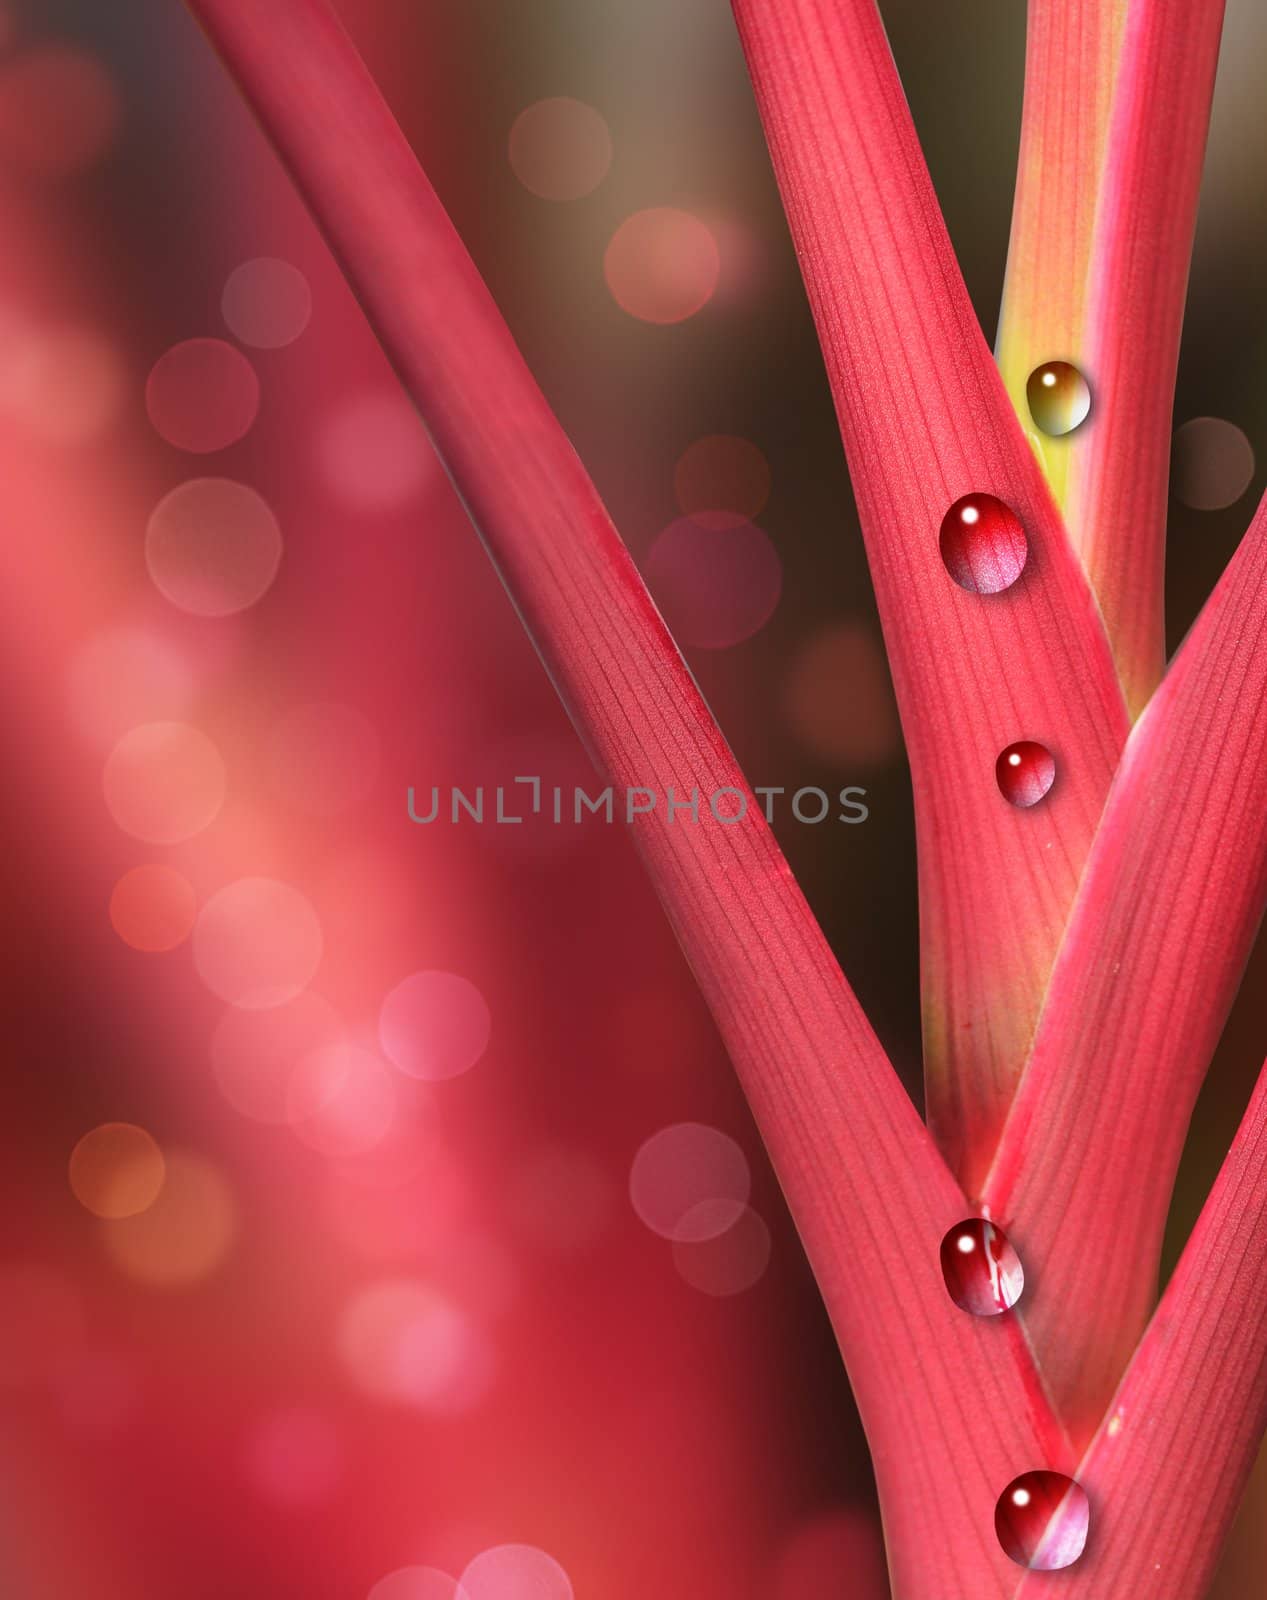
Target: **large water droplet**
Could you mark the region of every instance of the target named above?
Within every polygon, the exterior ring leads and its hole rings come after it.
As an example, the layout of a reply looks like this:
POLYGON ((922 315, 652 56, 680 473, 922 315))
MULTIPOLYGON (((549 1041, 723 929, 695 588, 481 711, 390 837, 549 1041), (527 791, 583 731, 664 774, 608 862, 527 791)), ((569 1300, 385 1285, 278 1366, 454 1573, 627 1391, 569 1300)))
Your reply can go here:
POLYGON ((1025 808, 1035 805, 1048 794, 1054 781, 1056 771, 1054 758, 1046 747, 1036 742, 1026 740, 1009 745, 999 756, 996 765, 996 774, 999 787, 1004 797, 1014 806, 1025 808))
POLYGON ((1027 399, 1034 421, 1043 432, 1055 436, 1065 435, 1077 429, 1089 414, 1091 403, 1090 388, 1083 374, 1073 364, 1063 361, 1050 361, 1034 369, 1027 382, 1027 399))
POLYGON ((977 594, 994 594, 1009 588, 1019 577, 1025 566, 1028 554, 1028 543, 1022 522, 1014 510, 991 494, 974 493, 959 498, 950 508, 943 519, 940 532, 940 551, 949 574, 960 587, 977 594))
POLYGON ((995 1514, 996 1533, 1005 1552, 1015 1563, 1033 1570, 1054 1571, 1072 1565, 1083 1553, 1089 1532, 1090 1506, 1086 1493, 1072 1478, 1052 1470, 1027 1472, 1008 1485, 997 1502, 995 1514))
POLYGON ((951 1298, 964 1311, 981 1316, 999 1315, 1012 1307, 1020 1297, 1024 1283, 1024 1272, 1018 1256, 1003 1232, 984 1218, 969 1218, 950 1230, 942 1241, 940 1255, 944 1279, 951 1298))

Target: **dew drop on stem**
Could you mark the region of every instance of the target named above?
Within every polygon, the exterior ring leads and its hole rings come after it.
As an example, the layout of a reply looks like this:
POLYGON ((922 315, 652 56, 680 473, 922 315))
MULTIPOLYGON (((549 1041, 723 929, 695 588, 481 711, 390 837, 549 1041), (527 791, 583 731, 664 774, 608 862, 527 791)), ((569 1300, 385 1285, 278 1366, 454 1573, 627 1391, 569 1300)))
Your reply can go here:
POLYGON ((996 1316, 1008 1311, 1020 1298, 1024 1284, 1024 1271, 1018 1255, 1002 1230, 985 1218, 968 1218, 948 1231, 941 1244, 940 1255, 942 1272, 950 1298, 964 1311, 977 1316, 996 1316))
POLYGON ((1086 419, 1091 409, 1091 391, 1086 379, 1077 367, 1066 361, 1049 361, 1034 369, 1027 382, 1027 401, 1035 424, 1046 434, 1059 437, 1074 432, 1086 419))
POLYGON ((1071 1566, 1083 1554, 1089 1530, 1090 1506, 1086 1492, 1068 1475, 1048 1470, 1031 1471, 1013 1480, 998 1498, 995 1514, 996 1532, 1005 1554, 1019 1565, 1031 1570, 1052 1571, 1071 1566))
POLYGON ((996 773, 999 790, 1009 803, 1019 808, 1028 808, 1043 800, 1052 787, 1056 774, 1055 760, 1047 747, 1034 741, 1022 740, 1007 746, 997 758, 996 773))
POLYGON ((940 533, 940 551, 947 571, 956 584, 971 593, 982 595, 997 594, 1011 587, 1021 575, 1028 557, 1028 542, 1021 519, 1012 508, 994 496, 986 493, 972 493, 957 499, 943 518, 940 533))

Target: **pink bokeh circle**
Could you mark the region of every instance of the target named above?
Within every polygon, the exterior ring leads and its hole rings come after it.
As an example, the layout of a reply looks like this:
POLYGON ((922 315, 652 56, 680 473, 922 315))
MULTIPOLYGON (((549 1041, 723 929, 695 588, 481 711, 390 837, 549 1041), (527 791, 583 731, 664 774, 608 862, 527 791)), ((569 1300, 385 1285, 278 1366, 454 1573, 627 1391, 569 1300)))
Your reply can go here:
POLYGON ((198 729, 181 722, 157 722, 134 728, 118 740, 104 766, 103 787, 106 804, 116 823, 128 834, 152 844, 173 844, 194 836, 210 825, 222 808, 227 782, 224 763, 214 742, 198 729))
POLYGON ((771 1256, 771 1238, 767 1225, 757 1212, 745 1205, 736 1218, 731 1201, 711 1200, 692 1208, 683 1219, 680 1231, 686 1236, 673 1241, 673 1261, 682 1279, 701 1292, 719 1298, 737 1295, 753 1287, 763 1277, 771 1256))
POLYGON ((631 1165, 629 1191, 634 1210, 648 1228, 668 1240, 697 1243, 718 1236, 734 1225, 745 1211, 751 1188, 750 1164, 738 1144, 722 1131, 701 1123, 685 1122, 667 1126, 643 1142, 631 1165))
POLYGON ((390 1131, 398 1104, 394 1076, 375 1054, 345 1041, 324 1046, 297 1062, 288 1087, 288 1119, 297 1138, 333 1160, 357 1157, 379 1145, 390 1131))
POLYGON ((417 412, 399 390, 384 388, 344 397, 324 423, 318 442, 318 463, 323 476, 338 499, 351 510, 371 514, 392 512, 415 501, 430 484, 439 480, 441 470, 433 447, 417 412))
POLYGON ((767 534, 754 524, 745 522, 723 527, 686 516, 670 524, 654 541, 644 566, 648 585, 674 637, 683 644, 712 649, 728 648, 750 638, 767 623, 778 605, 782 587, 782 564, 767 534))
POLYGON ((378 1033, 384 1053, 403 1072, 420 1079, 438 1081, 455 1077, 471 1069, 485 1053, 491 1034, 491 1014, 482 994, 469 980, 449 972, 430 970, 416 972, 397 985, 383 1002, 378 1033))
POLYGON ((552 97, 535 102, 518 115, 511 129, 508 142, 510 164, 521 184, 538 197, 555 201, 580 199, 598 187, 610 168, 613 153, 611 135, 605 119, 595 108, 569 97, 552 97))
POLYGON ((656 207, 637 212, 625 220, 614 233, 605 253, 604 270, 609 290, 619 306, 634 318, 654 324, 669 325, 685 321, 703 308, 715 293, 721 274, 721 257, 715 235, 700 218, 674 207, 656 207))
POLYGON ((260 384, 250 361, 236 347, 216 338, 196 338, 174 345, 153 365, 146 386, 146 406, 151 423, 160 436, 173 446, 191 453, 206 454, 221 451, 244 437, 257 418, 260 401, 260 384))
POLYGON ((244 262, 229 275, 222 296, 222 313, 227 326, 242 343, 258 349, 274 350, 288 346, 301 336, 309 324, 313 306, 311 289, 304 274, 289 262, 272 257, 261 257, 244 262))
POLYGON ((367 1600, 469 1600, 467 1593, 455 1578, 437 1568, 425 1566, 412 1566, 394 1571, 377 1582, 370 1591, 367 1600))
POLYGON ((273 583, 282 557, 282 538, 278 522, 267 502, 251 487, 225 479, 204 478, 188 481, 169 493, 155 508, 147 530, 146 559, 151 578, 163 596, 180 609, 199 616, 220 617, 242 611, 258 601, 273 583))
POLYGON ((493 1373, 492 1353, 482 1329, 451 1299, 420 1279, 385 1279, 362 1290, 346 1305, 337 1330, 338 1351, 352 1378, 363 1391, 376 1398, 438 1415, 455 1415, 469 1409, 483 1397, 493 1373))
POLYGON ((301 1063, 321 1049, 337 1043, 343 1035, 340 1020, 328 1002, 307 989, 277 1007, 261 1010, 244 1010, 234 1007, 226 1011, 211 1037, 210 1052, 213 1072, 220 1091, 237 1112, 266 1124, 284 1124, 292 1113, 291 1083, 301 1063))
POLYGON ((261 1009, 284 1004, 307 986, 320 964, 323 947, 322 928, 310 903, 298 890, 274 879, 248 876, 226 886, 211 897, 201 910, 193 934, 194 963, 206 986, 228 1003, 247 1009, 261 1009))
POLYGON ((505 1544, 485 1550, 470 1563, 463 1573, 461 1581, 471 1600, 574 1600, 574 1590, 566 1571, 557 1560, 536 1546, 524 1544, 505 1544))

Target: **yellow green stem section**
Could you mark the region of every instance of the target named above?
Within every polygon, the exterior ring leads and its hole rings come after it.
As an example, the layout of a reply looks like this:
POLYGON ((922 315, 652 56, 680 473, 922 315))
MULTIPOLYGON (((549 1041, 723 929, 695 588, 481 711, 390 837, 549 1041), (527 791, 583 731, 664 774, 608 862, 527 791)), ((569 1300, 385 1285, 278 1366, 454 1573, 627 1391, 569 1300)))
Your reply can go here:
POLYGON ((1049 437, 1036 429, 1025 394, 1030 373, 1044 362, 1059 360, 1084 368, 1089 283, 1097 207, 1103 176, 1114 89, 1128 0, 1030 0, 1021 145, 1009 253, 995 355, 1008 393, 1062 511, 1066 505, 1073 456, 1085 445, 1085 436, 1049 437))

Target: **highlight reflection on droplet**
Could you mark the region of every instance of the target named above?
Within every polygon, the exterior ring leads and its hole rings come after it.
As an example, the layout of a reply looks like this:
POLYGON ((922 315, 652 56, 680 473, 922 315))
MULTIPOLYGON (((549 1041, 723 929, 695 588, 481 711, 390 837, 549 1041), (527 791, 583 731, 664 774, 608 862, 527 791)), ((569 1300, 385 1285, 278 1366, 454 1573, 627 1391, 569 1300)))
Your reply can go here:
POLYGON ((1004 1233, 985 1218, 968 1218, 948 1231, 941 1244, 940 1259, 947 1290, 955 1304, 965 1311, 978 1316, 996 1316, 1010 1309, 1020 1298, 1024 1283, 1024 1272, 1019 1258, 1004 1233))
POLYGON ((1045 363, 1034 369, 1027 382, 1027 400, 1034 422, 1046 434, 1059 437, 1074 432, 1086 419, 1091 409, 1091 391, 1086 379, 1077 367, 1068 362, 1056 360, 1045 363))
POLYGON ((1055 778, 1055 762, 1050 750, 1035 741, 1023 740, 1008 746, 999 756, 996 765, 996 775, 1001 794, 1013 805, 1019 808, 1028 808, 1038 803, 1049 793, 1055 778))
POLYGON ((1028 556, 1028 542, 1021 519, 1013 509, 994 496, 986 493, 971 493, 956 500, 946 513, 940 528, 940 551, 949 575, 962 588, 972 593, 987 595, 1004 591, 1017 581, 1025 567, 1028 556))
POLYGON ((1072 1478, 1052 1470, 1026 1472, 1007 1486, 997 1502, 995 1516, 996 1532, 1004 1552, 1016 1563, 1031 1570, 1052 1571, 1070 1566, 1083 1554, 1089 1530, 1090 1510, 1087 1494, 1072 1478))

